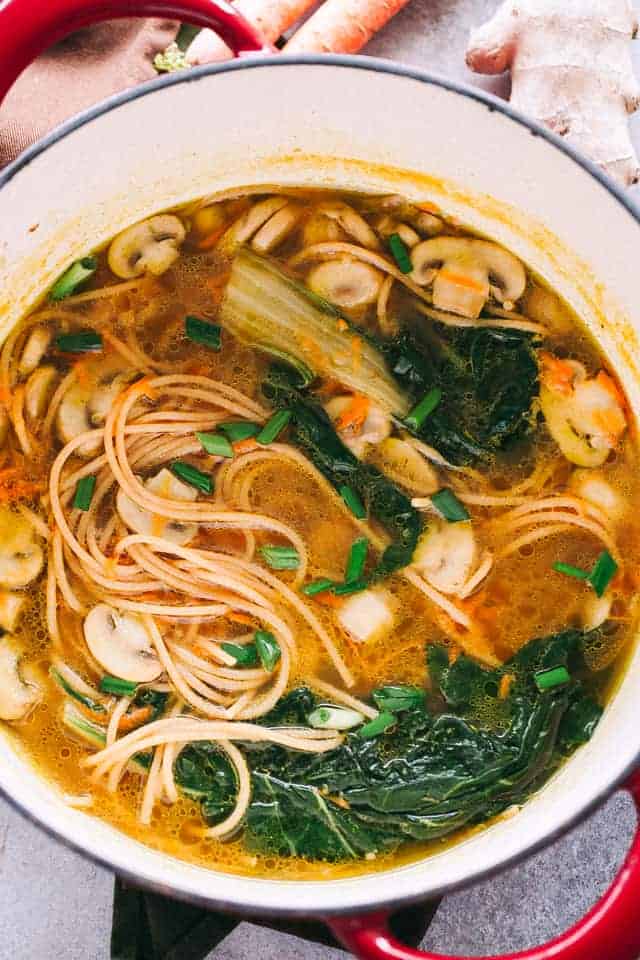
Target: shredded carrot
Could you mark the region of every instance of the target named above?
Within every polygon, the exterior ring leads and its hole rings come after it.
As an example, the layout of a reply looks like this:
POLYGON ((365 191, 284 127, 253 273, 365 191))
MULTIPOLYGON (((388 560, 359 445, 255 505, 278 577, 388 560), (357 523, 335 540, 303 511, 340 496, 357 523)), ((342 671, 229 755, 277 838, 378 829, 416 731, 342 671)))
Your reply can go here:
POLYGON ((450 665, 454 664, 459 657, 461 653, 461 648, 457 645, 450 645, 448 649, 448 660, 450 665))
POLYGON ((348 324, 344 319, 340 318, 337 322, 337 327, 340 332, 344 332, 348 330, 349 329, 349 325, 348 324))
POLYGON ((120 719, 118 725, 118 732, 125 733, 137 728, 150 720, 154 709, 150 706, 145 706, 133 710, 129 713, 124 714, 120 719))
POLYGON ((437 205, 427 202, 424 203, 416 204, 417 209, 421 210, 421 211, 437 215, 441 213, 440 209, 437 205))
POLYGON ((361 394, 355 394, 346 408, 340 415, 336 422, 336 426, 339 431, 350 430, 355 433, 361 432, 369 410, 370 402, 368 398, 361 394))
POLYGON ((31 480, 27 479, 17 467, 11 467, 0 470, 0 502, 13 502, 20 499, 27 499, 44 489, 44 484, 31 480))
POLYGON ((439 271, 439 278, 448 280, 456 285, 464 287, 483 293, 486 291, 486 285, 479 281, 467 275, 458 273, 444 268, 439 271))
POLYGON ((241 624, 246 625, 252 626, 254 621, 251 616, 242 612, 238 611, 229 611, 227 617, 233 622, 241 624))
POLYGON ((513 675, 509 674, 504 674, 500 681, 498 695, 500 700, 506 700, 509 695, 511 687, 515 679, 513 675))
POLYGON ((202 250, 208 250, 214 247, 225 232, 227 228, 227 224, 225 224, 213 231, 198 242, 197 249, 202 250))
POLYGON ((314 595, 314 598, 320 605, 335 609, 341 607, 343 603, 343 599, 328 591, 314 595))
POLYGON ((231 445, 235 455, 241 455, 250 452, 259 446, 255 438, 254 437, 250 437, 243 440, 237 441, 231 445))

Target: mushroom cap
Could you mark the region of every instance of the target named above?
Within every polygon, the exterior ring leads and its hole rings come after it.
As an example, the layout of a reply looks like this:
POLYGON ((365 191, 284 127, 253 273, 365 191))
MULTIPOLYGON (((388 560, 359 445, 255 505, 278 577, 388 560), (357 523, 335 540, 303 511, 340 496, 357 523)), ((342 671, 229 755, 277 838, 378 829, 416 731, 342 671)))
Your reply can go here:
POLYGON ((59 376, 54 366, 45 365, 36 368, 30 375, 25 386, 24 403, 27 416, 32 420, 38 420, 44 415, 54 384, 59 376))
POLYGON ((108 253, 109 267, 115 275, 124 279, 130 279, 140 276, 146 272, 158 276, 166 271, 179 255, 179 247, 186 235, 185 227, 177 216, 169 214, 161 214, 135 224, 121 232, 111 243, 108 253))
POLYGON ((40 690, 35 684, 25 683, 20 674, 20 665, 21 651, 12 638, 5 636, 0 639, 0 720, 9 721, 18 721, 24 719, 40 699, 40 690))
POLYGON ((133 614, 119 611, 106 604, 99 604, 90 611, 84 620, 84 634, 87 645, 92 655, 108 673, 116 677, 138 683, 151 683, 161 675, 163 668, 153 649, 150 637, 141 618, 133 614))
POLYGON ((37 541, 33 526, 24 518, 6 506, 0 507, 0 587, 7 589, 18 589, 26 586, 36 578, 42 569, 44 561, 43 550, 37 541))
POLYGON ((478 563, 478 550, 471 522, 451 523, 436 519, 430 521, 427 531, 422 534, 413 557, 413 564, 435 588, 446 594, 454 594, 461 590, 473 572, 478 563))
POLYGON ((31 331, 23 348, 20 360, 18 366, 19 373, 24 376, 27 376, 37 368, 48 349, 53 336, 53 332, 50 328, 40 325, 35 325, 31 331))
POLYGON ((383 278, 382 274, 372 266, 357 260, 344 258, 337 260, 330 260, 319 264, 311 269, 307 276, 306 281, 311 290, 330 302, 346 310, 353 310, 367 306, 377 299, 383 278))
MULTIPOLYGON (((195 537, 198 531, 198 524, 159 517, 157 523, 155 515, 137 504, 120 488, 116 496, 116 508, 121 519, 130 530, 143 535, 157 535, 177 545, 185 545, 195 537)), ((192 502, 197 499, 197 491, 181 481, 164 467, 158 474, 145 482, 146 488, 151 492, 166 499, 192 502)))

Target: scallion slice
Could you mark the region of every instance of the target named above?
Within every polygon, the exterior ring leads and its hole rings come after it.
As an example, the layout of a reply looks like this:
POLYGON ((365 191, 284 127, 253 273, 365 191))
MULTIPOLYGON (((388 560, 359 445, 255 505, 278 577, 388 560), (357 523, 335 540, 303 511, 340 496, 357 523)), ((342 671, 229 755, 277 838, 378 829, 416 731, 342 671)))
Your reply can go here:
POLYGON ((74 509, 79 509, 86 512, 89 509, 96 485, 96 476, 87 476, 80 479, 77 484, 72 505, 74 509))
POLYGON ((289 410, 280 410, 274 414, 256 436, 257 442, 263 445, 267 445, 275 441, 281 432, 288 423, 293 413, 289 410))
POLYGON ((212 494, 213 485, 211 476, 204 473, 190 464, 182 461, 176 461, 169 465, 171 471, 177 478, 203 492, 208 494, 212 494))
POLYGON ((413 268, 408 247, 402 239, 399 234, 395 233, 389 236, 388 241, 389 247, 395 261, 399 269, 404 275, 412 272, 413 268))
POLYGON ((366 537, 362 537, 355 540, 351 546, 346 568, 345 577, 345 582, 350 583, 360 580, 364 571, 366 562, 369 543, 366 537))
POLYGON ((220 648, 236 660, 237 665, 245 667, 252 667, 257 665, 259 661, 257 648, 253 643, 245 645, 238 644, 230 642, 223 642, 220 648))
POLYGON ((358 735, 365 739, 371 739, 377 737, 396 724, 396 718, 391 712, 381 712, 373 719, 367 723, 358 731, 358 735))
POLYGON ((425 691, 419 687, 408 685, 387 685, 373 691, 372 697, 377 707, 382 711, 390 713, 396 713, 423 705, 425 701, 425 691))
POLYGON ((259 548, 260 553, 269 567, 276 570, 293 570, 298 569, 300 562, 299 554, 295 548, 289 546, 271 545, 265 545, 259 548))
POLYGON ((366 519, 366 511, 359 495, 353 487, 346 485, 339 487, 339 492, 344 502, 353 515, 358 519, 366 519))
POLYGON ((221 328, 216 324, 201 319, 195 316, 190 315, 185 317, 185 333, 188 338, 194 342, 206 346, 215 351, 221 350, 221 328))
POLYGON ((570 680, 570 675, 565 665, 553 668, 539 671, 534 674, 534 681, 539 691, 543 692, 568 683, 570 680))
POLYGON ((562 562, 557 562, 552 565, 552 569, 557 572, 577 579, 588 580, 590 576, 589 572, 584 570, 581 568, 562 562))
POLYGON ((310 714, 307 719, 310 726, 317 729, 349 730, 363 723, 365 717, 359 712, 352 709, 330 705, 321 705, 310 714))
POLYGON ((272 672, 277 664, 281 657, 281 649, 274 635, 270 631, 258 630, 254 636, 254 641, 258 656, 263 667, 267 672, 272 672))
POLYGON ((430 498, 433 504, 444 519, 452 523, 470 520, 470 516, 464 505, 460 501, 454 493, 448 488, 443 488, 430 496, 430 498))
POLYGON ((232 443, 239 442, 254 437, 260 432, 261 428, 258 424, 243 421, 233 422, 229 421, 218 424, 218 429, 224 433, 232 443))
POLYGON ((202 432, 196 432, 196 437, 206 452, 212 455, 229 458, 233 458, 234 452, 229 440, 221 434, 202 432))
POLYGON ((91 277, 95 272, 99 263, 95 257, 89 256, 74 262, 56 282, 51 289, 49 295, 50 299, 56 301, 64 299, 76 291, 78 287, 91 277))
POLYGON ((103 341, 101 335, 96 331, 92 329, 86 329, 70 333, 58 335, 55 339, 56 348, 61 352, 74 353, 99 352, 103 350, 103 341))
POLYGON ((349 582, 345 582, 334 585, 332 593, 337 596, 345 596, 365 591, 370 584, 365 580, 360 579, 349 582))
POLYGON ((332 589, 335 583, 331 580, 326 578, 322 578, 311 582, 302 587, 302 593, 308 596, 314 596, 332 589))
POLYGON ((137 683, 108 675, 104 675, 100 681, 99 688, 103 693, 112 694, 125 697, 132 697, 135 693, 137 689, 137 683))
POLYGON ((616 562, 608 551, 604 550, 599 556, 593 569, 588 579, 598 597, 602 596, 613 578, 617 572, 618 566, 616 562))
POLYGON ((405 425, 414 432, 418 431, 422 426, 427 418, 436 408, 440 402, 442 397, 442 392, 440 388, 434 387, 414 406, 404 420, 405 425))

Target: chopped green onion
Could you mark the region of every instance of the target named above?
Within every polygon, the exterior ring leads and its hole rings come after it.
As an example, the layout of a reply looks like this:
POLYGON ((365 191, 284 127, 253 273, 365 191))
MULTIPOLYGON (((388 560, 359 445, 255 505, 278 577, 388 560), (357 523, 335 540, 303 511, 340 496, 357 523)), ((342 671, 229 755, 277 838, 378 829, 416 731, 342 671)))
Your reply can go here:
POLYGON ((252 667, 257 665, 259 661, 256 645, 252 643, 245 645, 237 644, 230 642, 223 642, 220 648, 234 658, 239 666, 248 667, 252 667))
POLYGON ((399 269, 404 274, 412 273, 413 267, 411 260, 408 247, 398 234, 394 233, 388 237, 389 248, 399 269))
POLYGON ((360 580, 364 571, 367 555, 369 543, 366 537, 362 537, 355 540, 352 544, 347 563, 345 575, 345 582, 350 583, 360 580))
POLYGON ((344 485, 339 488, 339 492, 344 502, 353 515, 358 519, 366 519, 366 511, 359 495, 355 489, 348 485, 344 485))
POLYGON ((371 739, 377 737, 391 727, 395 725, 396 721, 396 717, 392 713, 386 712, 381 712, 373 719, 362 727, 358 732, 359 736, 365 739, 371 739))
POLYGON ((221 328, 216 324, 211 323, 194 316, 189 315, 185 317, 185 332, 187 337, 194 342, 204 345, 215 351, 221 350, 221 328))
POLYGON ((281 649, 274 635, 268 631, 260 630, 255 632, 254 641, 256 650, 263 667, 267 672, 272 672, 277 664, 281 657, 281 649))
POLYGON ((347 730, 351 729, 362 724, 364 717, 361 713, 355 710, 331 705, 322 705, 314 710, 307 718, 309 726, 318 729, 324 729, 347 730))
POLYGON ((176 461, 170 465, 171 472, 179 479, 205 493, 211 494, 213 487, 211 476, 202 472, 190 464, 180 461, 176 461))
POLYGON ((61 352, 75 353, 98 352, 103 351, 103 343, 101 335, 96 331, 92 329, 86 329, 71 333, 58 335, 55 340, 56 347, 61 352))
POLYGON ((616 562, 608 551, 604 550, 599 556, 593 569, 588 579, 598 597, 602 596, 618 570, 618 566, 616 562))
POLYGON ((259 548, 259 552, 263 557, 269 567, 276 570, 291 570, 298 569, 300 564, 299 554, 295 548, 289 546, 265 545, 259 548))
POLYGON ((112 694, 125 697, 132 697, 136 691, 139 684, 109 675, 104 675, 100 681, 99 688, 103 693, 112 694))
POLYGON ((380 710, 391 713, 395 713, 414 708, 423 704, 425 700, 425 691, 419 687, 408 685, 387 685, 373 691, 373 699, 376 705, 380 710))
POLYGON ((404 420, 405 425, 414 432, 419 430, 423 425, 428 416, 434 411, 440 402, 442 397, 442 392, 440 388, 434 387, 414 406, 404 420))
POLYGON ((201 432, 196 432, 196 437, 206 452, 212 455, 230 458, 233 458, 234 454, 232 447, 227 437, 220 434, 201 432))
POLYGON ((81 259, 73 263, 68 269, 56 282, 51 289, 49 295, 52 300, 57 301, 62 300, 76 291, 76 289, 95 273, 98 265, 98 260, 94 257, 90 256, 81 259))
POLYGON ((345 596, 364 591, 370 584, 365 580, 361 579, 334 585, 332 593, 337 596, 345 596))
POLYGON ((562 562, 557 562, 552 565, 552 569, 557 572, 577 579, 586 580, 590 578, 589 572, 573 565, 562 562))
POLYGON ((444 519, 451 523, 470 520, 470 516, 464 505, 460 501, 454 493, 448 488, 444 488, 433 494, 430 498, 433 504, 444 519))
POLYGON ((225 422, 218 424, 218 429, 224 433, 232 443, 242 441, 254 437, 260 432, 261 428, 259 425, 251 422, 239 421, 241 422, 225 422))
POLYGON ((274 414, 256 436, 257 442, 263 445, 267 445, 275 441, 281 432, 288 423, 293 413, 289 410, 280 410, 274 414))
MULTIPOLYGON (((78 689, 73 685, 73 681, 64 676, 55 666, 51 666, 49 672, 51 677, 61 688, 66 694, 74 699, 91 711, 95 713, 104 713, 106 709, 104 705, 78 689)), ((69 671, 72 679, 74 675, 73 671, 69 671)))
POLYGON ((539 691, 543 692, 565 684, 570 681, 570 674, 565 666, 558 667, 539 671, 534 674, 534 680, 539 691))
POLYGON ((335 583, 331 580, 326 578, 322 578, 311 582, 302 587, 302 593, 308 596, 314 596, 332 589, 335 583))
POLYGON ((72 505, 74 509, 79 509, 83 511, 89 510, 96 484, 96 476, 87 476, 82 478, 78 481, 72 505))

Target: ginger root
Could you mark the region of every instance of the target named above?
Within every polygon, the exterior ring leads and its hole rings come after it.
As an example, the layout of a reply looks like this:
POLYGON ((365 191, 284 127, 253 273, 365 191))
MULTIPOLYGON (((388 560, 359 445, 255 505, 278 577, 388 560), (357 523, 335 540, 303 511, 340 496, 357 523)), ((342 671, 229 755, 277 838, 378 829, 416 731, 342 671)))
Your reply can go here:
POLYGON ((547 126, 589 157, 616 180, 626 185, 637 182, 640 177, 640 166, 629 135, 627 118, 640 104, 640 90, 632 69, 629 41, 637 34, 638 21, 630 0, 505 0, 492 19, 471 34, 466 55, 467 65, 477 73, 498 74, 510 68, 512 77, 511 103, 526 114, 547 126))

